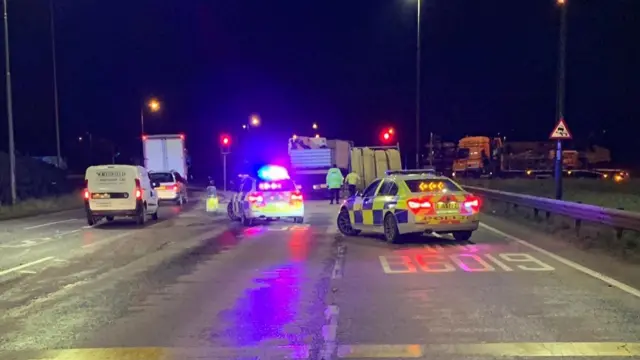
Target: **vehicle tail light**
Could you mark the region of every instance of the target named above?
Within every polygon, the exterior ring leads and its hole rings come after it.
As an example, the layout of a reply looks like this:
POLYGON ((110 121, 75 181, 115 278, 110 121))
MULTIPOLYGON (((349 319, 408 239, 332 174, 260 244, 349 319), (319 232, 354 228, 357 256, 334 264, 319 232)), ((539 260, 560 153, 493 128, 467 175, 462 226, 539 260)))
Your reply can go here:
POLYGON ((139 179, 135 179, 135 184, 136 188, 135 193, 136 199, 142 199, 142 189, 141 184, 139 179))
POLYGON ((413 198, 415 199, 411 199, 407 200, 407 205, 411 211, 415 214, 419 212, 423 212, 430 213, 434 211, 433 205, 429 200, 425 199, 421 199, 413 198))
POLYGON ((291 202, 299 202, 303 201, 303 195, 299 192, 295 192, 291 194, 291 202))
POLYGON ((176 191, 178 190, 178 186, 176 185, 170 185, 165 187, 167 191, 168 190, 171 191, 176 191))
POLYGON ((463 209, 460 210, 467 212, 475 213, 479 212, 481 205, 481 199, 475 196, 470 196, 465 199, 465 200, 463 204, 463 209))
POLYGON ((247 198, 248 201, 254 204, 261 203, 264 201, 264 196, 263 198, 262 193, 257 192, 253 192, 248 195, 247 198))
POLYGON ((84 199, 88 200, 90 197, 90 193, 88 189, 88 180, 85 179, 85 182, 83 194, 84 199))

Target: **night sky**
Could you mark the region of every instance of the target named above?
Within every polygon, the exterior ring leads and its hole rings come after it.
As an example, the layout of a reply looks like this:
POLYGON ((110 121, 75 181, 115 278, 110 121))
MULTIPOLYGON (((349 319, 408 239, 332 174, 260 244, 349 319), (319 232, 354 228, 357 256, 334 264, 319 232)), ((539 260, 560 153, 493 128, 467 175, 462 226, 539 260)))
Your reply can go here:
MULTIPOLYGON (((320 135, 353 140, 359 145, 376 145, 379 126, 396 126, 402 147, 412 152, 415 147, 415 79, 416 5, 412 0, 179 0, 156 1, 146 0, 54 0, 63 154, 72 164, 83 152, 77 138, 88 132, 115 145, 126 157, 139 151, 140 107, 143 100, 155 95, 162 101, 163 112, 145 117, 147 133, 185 132, 195 166, 207 172, 219 162, 217 142, 221 130, 236 134, 251 113, 258 113, 263 121, 262 133, 284 137, 291 134, 312 135, 311 123, 318 122, 320 135)), ((425 141, 430 130, 454 141, 465 135, 493 135, 499 132, 518 140, 545 140, 554 126, 559 12, 554 0, 423 0, 422 127, 425 141)), ((568 0, 567 99, 566 119, 577 140, 593 137, 612 150, 614 158, 623 165, 634 165, 640 118, 640 40, 640 0, 568 0)), ((48 0, 9 0, 9 11, 16 145, 19 152, 37 155, 55 155, 51 50, 48 0)), ((6 104, 4 87, 0 104, 2 150, 6 150, 6 104)))

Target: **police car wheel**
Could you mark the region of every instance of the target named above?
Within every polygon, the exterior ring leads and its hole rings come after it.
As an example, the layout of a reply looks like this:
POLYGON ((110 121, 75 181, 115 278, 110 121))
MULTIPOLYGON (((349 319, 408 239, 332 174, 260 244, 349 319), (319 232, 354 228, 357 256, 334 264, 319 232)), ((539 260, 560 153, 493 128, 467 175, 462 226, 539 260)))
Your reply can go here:
POLYGON ((337 221, 337 225, 338 229, 343 235, 348 236, 354 236, 360 233, 355 229, 351 225, 351 223, 348 211, 344 209, 342 209, 339 214, 337 221))
POLYGON ((452 233, 453 236, 456 241, 467 241, 471 238, 472 234, 472 231, 457 231, 452 233))
POLYGON ((152 220, 157 221, 159 219, 158 210, 156 210, 156 212, 152 214, 152 220))
POLYGON ((384 219, 384 232, 385 240, 390 243, 396 243, 400 239, 400 235, 395 216, 391 214, 387 214, 384 219))

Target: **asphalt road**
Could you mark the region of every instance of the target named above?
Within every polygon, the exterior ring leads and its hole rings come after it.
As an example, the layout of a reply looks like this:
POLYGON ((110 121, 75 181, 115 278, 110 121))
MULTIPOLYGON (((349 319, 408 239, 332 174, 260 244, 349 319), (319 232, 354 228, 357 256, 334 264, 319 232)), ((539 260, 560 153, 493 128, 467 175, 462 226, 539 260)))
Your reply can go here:
POLYGON ((146 359, 384 359, 584 358, 640 357, 640 268, 603 255, 577 250, 561 241, 485 215, 484 225, 466 244, 444 237, 426 237, 399 245, 390 245, 373 236, 345 237, 336 234, 334 221, 338 206, 309 201, 305 224, 278 222, 246 228, 228 221, 223 214, 205 214, 202 202, 184 208, 164 207, 160 222, 139 229, 131 224, 107 224, 87 229, 73 212, 38 220, 34 219, 12 222, 0 239, 0 359, 146 359))

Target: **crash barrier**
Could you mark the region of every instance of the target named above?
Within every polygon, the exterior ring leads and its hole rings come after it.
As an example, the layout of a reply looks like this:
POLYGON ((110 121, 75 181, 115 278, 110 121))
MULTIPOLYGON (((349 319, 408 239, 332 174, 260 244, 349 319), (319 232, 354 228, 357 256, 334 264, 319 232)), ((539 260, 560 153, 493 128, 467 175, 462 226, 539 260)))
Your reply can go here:
POLYGON ((520 206, 532 209, 534 217, 539 217, 541 212, 545 213, 545 218, 549 219, 552 214, 564 216, 574 220, 574 226, 577 233, 579 232, 583 221, 611 227, 615 229, 617 239, 621 238, 624 230, 632 230, 640 233, 640 213, 579 203, 521 194, 470 186, 464 186, 465 189, 484 199, 501 202, 516 208, 520 206))

